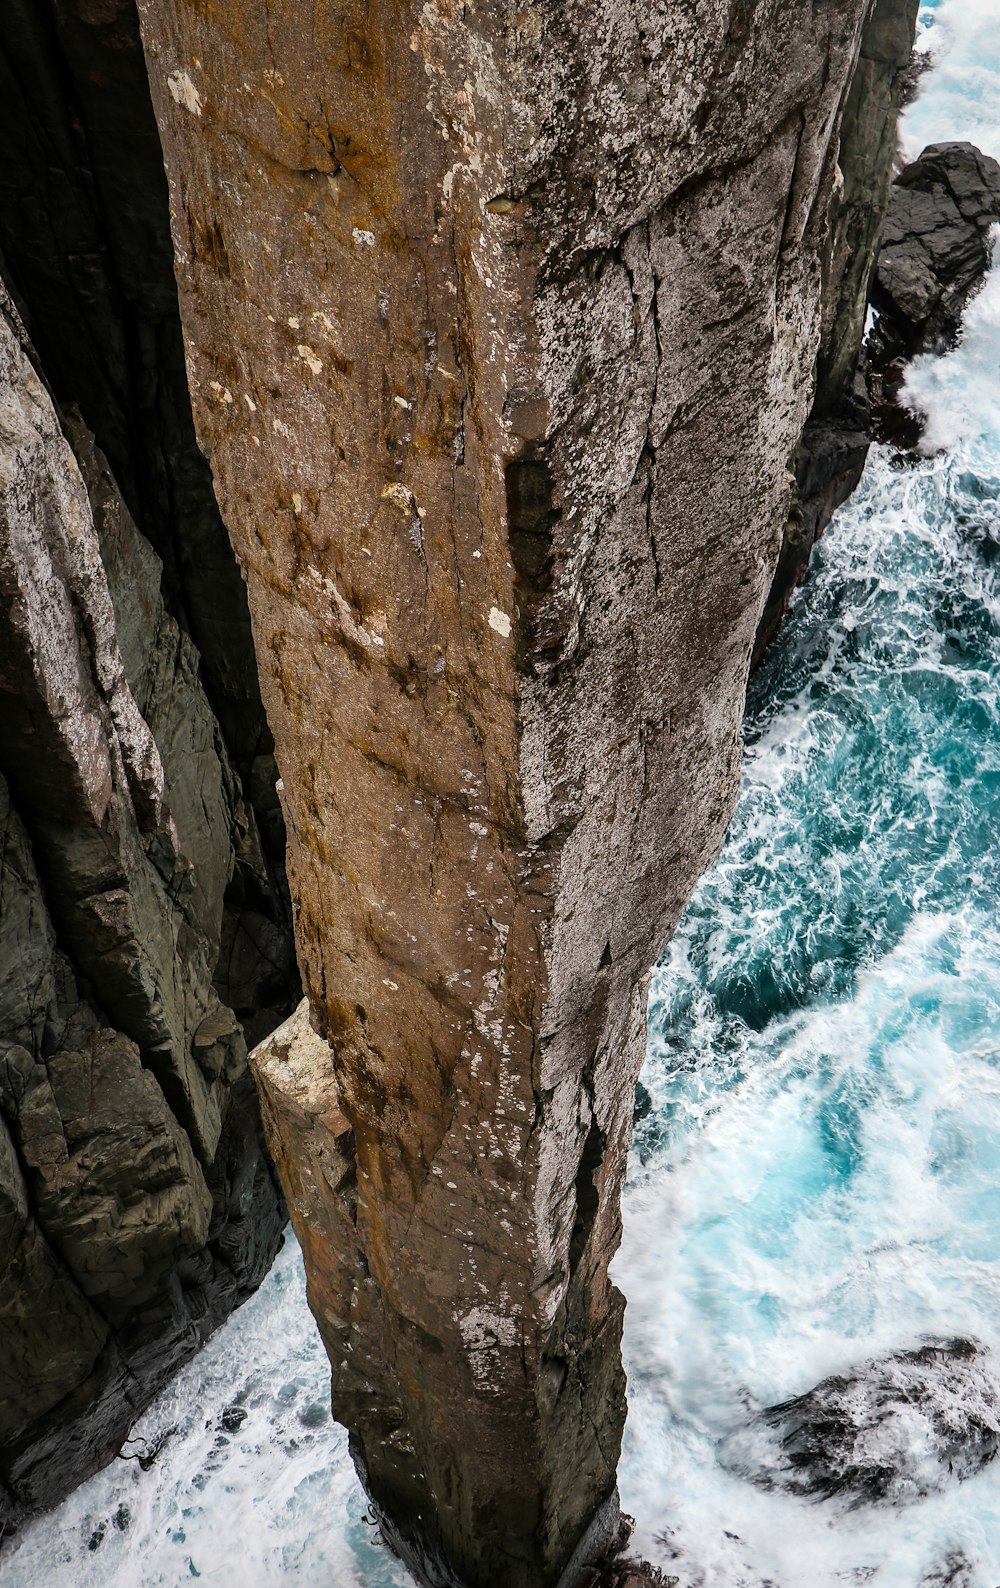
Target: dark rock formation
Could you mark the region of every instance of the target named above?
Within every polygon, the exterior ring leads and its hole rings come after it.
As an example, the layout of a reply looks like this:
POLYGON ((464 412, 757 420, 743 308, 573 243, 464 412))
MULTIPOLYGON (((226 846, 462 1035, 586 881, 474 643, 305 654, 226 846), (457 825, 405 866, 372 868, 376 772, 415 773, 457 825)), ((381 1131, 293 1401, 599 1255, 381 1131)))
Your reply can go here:
MULTIPOLYGON (((11 303, 0 303, 0 583, 6 620, 0 639, 0 966, 0 1520, 8 1532, 22 1515, 52 1502, 118 1451, 139 1411, 225 1315, 261 1281, 279 1242, 284 1211, 263 1155, 239 1022, 217 991, 229 892, 242 867, 265 897, 273 891, 254 822, 200 677, 199 654, 164 604, 160 561, 131 518, 94 438, 78 418, 59 415, 11 303)), ((261 1004, 288 997, 287 951, 283 985, 279 961, 259 988, 261 1004)))
POLYGON ((0 243, 4 272, 58 402, 78 405, 107 458, 131 513, 161 559, 166 604, 198 647, 210 696, 240 773, 271 748, 259 696, 245 591, 214 499, 210 472, 194 438, 174 277, 166 181, 150 99, 134 0, 5 0, 0 21, 0 243))
POLYGON ((951 1554, 921 1580, 918 1588, 975 1588, 980 1579, 977 1574, 975 1563, 962 1554, 951 1554))
POLYGON ((912 49, 919 0, 876 0, 864 37, 843 117, 840 153, 841 185, 833 206, 824 273, 823 326, 812 409, 794 458, 796 492, 785 528, 780 556, 755 643, 755 666, 779 627, 792 593, 805 573, 814 543, 861 479, 871 440, 868 394, 859 365, 872 280, 895 161, 898 114, 913 88, 912 49))
POLYGON ((920 419, 900 408, 898 398, 907 362, 920 351, 942 352, 955 343, 967 303, 981 285, 991 259, 990 230, 1000 218, 1000 165, 967 142, 931 145, 899 174, 891 191, 872 292, 878 319, 868 345, 875 427, 881 438, 912 446, 920 436, 920 419))
POLYGON ((537 5, 519 9, 244 0, 203 7, 139 0, 150 76, 165 151, 196 423, 249 587, 264 695, 282 773, 299 948, 317 1039, 302 1016, 257 1058, 270 1130, 310 1266, 310 1293, 334 1366, 334 1403, 389 1539, 426 1583, 532 1588, 575 1578, 614 1528, 624 1388, 619 1358, 621 1299, 608 1282, 644 1031, 645 977, 721 838, 735 795, 747 663, 789 508, 788 462, 802 433, 823 326, 822 276, 842 111, 869 9, 863 0, 738 5, 537 5))
POLYGON ((993 1358, 968 1340, 931 1342, 918 1349, 867 1362, 857 1373, 829 1378, 807 1393, 761 1412, 749 1439, 736 1437, 727 1455, 728 1462, 760 1484, 825 1499, 843 1496, 852 1504, 911 1501, 978 1472, 995 1459, 1000 1445, 1000 1383, 993 1358))

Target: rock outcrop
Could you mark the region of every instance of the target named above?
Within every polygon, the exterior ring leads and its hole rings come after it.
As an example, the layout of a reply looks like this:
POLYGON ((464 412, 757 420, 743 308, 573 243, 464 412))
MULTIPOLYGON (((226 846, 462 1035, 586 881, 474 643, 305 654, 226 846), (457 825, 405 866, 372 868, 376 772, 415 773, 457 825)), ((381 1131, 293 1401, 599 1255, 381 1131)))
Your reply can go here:
MULTIPOLYGON (((240 1022, 218 992, 229 890, 242 867, 266 895, 272 887, 254 821, 200 677, 199 653, 164 605, 161 563, 129 514, 101 452, 80 417, 58 413, 16 311, 5 295, 0 302, 0 582, 6 619, 0 639, 0 965, 0 1523, 7 1534, 23 1515, 52 1502, 118 1451, 139 1411, 216 1325, 261 1281, 280 1241, 284 1210, 262 1149, 240 1022)), ((274 993, 274 973, 260 988, 264 1005, 274 993)))
POLYGON ((248 586, 264 696, 282 776, 298 946, 315 1033, 301 1017, 257 1057, 270 1133, 309 1263, 311 1295, 334 1367, 334 1402, 387 1537, 425 1583, 521 1588, 573 1581, 617 1526, 616 1470, 624 1413, 620 1298, 608 1280, 644 1035, 645 977, 721 838, 738 784, 739 731, 750 652, 790 508, 790 462, 807 416, 824 319, 824 264, 843 109, 870 11, 865 0, 644 6, 316 6, 305 0, 228 0, 208 7, 138 0, 166 162, 195 421, 248 586))
POLYGON ((922 421, 899 404, 899 397, 908 361, 921 351, 942 352, 957 340, 965 309, 984 279, 992 257, 992 230, 1000 219, 1000 164, 967 142, 930 145, 899 173, 892 187, 871 296, 878 315, 868 346, 875 429, 882 438, 913 446, 919 437, 922 421))
POLYGON ((757 1483, 820 1499, 842 1498, 850 1504, 908 1504, 949 1484, 972 1477, 995 1459, 1000 1448, 1000 1383, 992 1356, 967 1339, 931 1341, 918 1348, 870 1361, 853 1373, 831 1377, 804 1394, 761 1412, 750 1430, 730 1441, 727 1463, 757 1483))

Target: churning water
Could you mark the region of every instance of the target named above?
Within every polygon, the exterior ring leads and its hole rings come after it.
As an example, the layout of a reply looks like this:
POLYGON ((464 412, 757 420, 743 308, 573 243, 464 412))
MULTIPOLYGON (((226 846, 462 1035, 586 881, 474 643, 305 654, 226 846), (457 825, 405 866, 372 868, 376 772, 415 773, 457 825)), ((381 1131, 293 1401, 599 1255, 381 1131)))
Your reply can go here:
MULTIPOLYGON (((910 384, 939 452, 902 471, 876 453, 861 488, 822 541, 812 575, 750 699, 744 791, 723 853, 703 882, 653 983, 645 1086, 652 1105, 639 1127, 616 1278, 628 1296, 626 1347, 631 1406, 621 1477, 623 1503, 640 1519, 638 1545, 688 1588, 831 1588, 870 1582, 877 1588, 993 1588, 1000 1583, 1000 1462, 959 1482, 960 1461, 943 1458, 933 1411, 988 1440, 1000 1406, 1000 269, 973 306, 962 347, 944 359, 919 362, 910 384), (841 1374, 855 1403, 882 1393, 872 1360, 918 1349, 927 1337, 976 1339, 975 1370, 942 1372, 926 1406, 916 1393, 868 1436, 894 1479, 879 1504, 812 1499, 755 1483, 775 1455, 753 1414, 841 1374)), ((234 1317, 137 1425, 130 1451, 142 1455, 168 1433, 152 1466, 121 1459, 28 1531, 0 1574, 11 1588, 171 1588, 193 1578, 225 1588, 296 1582, 315 1588, 403 1588, 409 1578, 373 1541, 342 1433, 328 1419, 328 1368, 308 1313, 297 1247, 289 1245, 258 1295, 234 1317)), ((911 153, 939 138, 968 137, 1000 156, 1000 0, 946 0, 923 13, 924 40, 937 62, 905 127, 911 153)))
MULTIPOLYGON (((1000 1583, 1000 1464, 959 1482, 960 1460, 942 1459, 935 1410, 970 1443, 984 1434, 996 1441, 1000 1375, 1000 269, 971 308, 963 345, 947 358, 918 362, 909 386, 940 452, 905 470, 876 453, 860 490, 824 538, 794 614, 751 694, 743 791, 722 856, 704 879, 653 983, 646 1084, 653 1107, 639 1125, 617 1279, 629 1298, 625 1337, 632 1401, 621 1487, 646 1552, 687 1585, 810 1588, 869 1581, 883 1588, 951 1583, 984 1588, 1000 1583), (944 1373, 925 1399, 907 1398, 867 1436, 893 1480, 891 1500, 813 1499, 756 1484, 776 1463, 755 1414, 841 1374, 857 1409, 886 1357, 957 1336, 981 1343, 974 1370, 944 1373)), ((994 1, 951 0, 925 35, 940 61, 906 127, 909 146, 966 134, 1000 155, 1000 21, 994 1)))

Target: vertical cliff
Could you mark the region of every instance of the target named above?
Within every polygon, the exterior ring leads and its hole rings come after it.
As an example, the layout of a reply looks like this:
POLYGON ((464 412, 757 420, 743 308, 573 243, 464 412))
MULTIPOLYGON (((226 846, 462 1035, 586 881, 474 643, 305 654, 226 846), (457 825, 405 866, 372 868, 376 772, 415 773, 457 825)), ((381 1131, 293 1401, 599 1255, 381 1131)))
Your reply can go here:
POLYGON ((334 1403, 389 1538, 427 1583, 529 1588, 572 1578, 613 1527, 624 1394, 619 1357, 621 1299, 608 1282, 644 1027, 645 977, 721 837, 735 794, 747 663, 790 506, 790 462, 808 412, 823 323, 824 258, 842 114, 869 9, 863 0, 455 7, 247 0, 188 6, 139 0, 146 53, 167 168, 195 421, 248 586, 263 690, 281 769, 299 952, 317 1038, 301 1018, 258 1057, 267 1115, 310 1265, 311 1296, 334 1366, 334 1403))
POLYGON ((0 903, 0 1198, 5 1209, 0 1254, 0 1518, 5 1526, 57 1497, 117 1452, 137 1414, 179 1365, 265 1274, 280 1238, 282 1209, 258 1140, 240 1024, 216 991, 227 888, 239 863, 265 871, 252 819, 199 677, 197 652, 163 605, 160 561, 133 523, 92 437, 80 421, 59 418, 12 305, 0 304, 0 580, 6 620, 0 640, 0 799, 3 827, 0 903))
POLYGON ((173 273, 166 186, 133 5, 13 2, 0 16, 0 268, 22 312, 2 293, 0 315, 0 768, 3 856, 0 872, 0 1202, 0 1537, 30 1510, 49 1504, 118 1451, 140 1409, 267 1271, 280 1238, 284 1209, 261 1143, 243 1026, 254 1041, 286 1013, 296 989, 272 758, 257 687, 246 596, 193 434, 173 273))
POLYGON ((898 116, 911 82, 910 70, 919 0, 875 0, 864 34, 841 125, 838 184, 834 196, 824 260, 823 315, 813 403, 795 458, 796 493, 783 536, 780 556, 755 642, 757 661, 778 628, 792 592, 805 573, 813 545, 860 480, 871 441, 869 402, 860 361, 870 292, 895 162, 898 116))

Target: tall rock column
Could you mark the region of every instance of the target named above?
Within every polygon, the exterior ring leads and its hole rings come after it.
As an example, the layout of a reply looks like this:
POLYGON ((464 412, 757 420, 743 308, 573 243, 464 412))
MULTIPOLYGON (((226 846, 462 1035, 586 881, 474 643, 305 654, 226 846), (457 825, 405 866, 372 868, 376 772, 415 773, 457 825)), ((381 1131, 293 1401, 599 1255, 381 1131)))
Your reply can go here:
POLYGON ((310 1267, 311 1297, 334 1364, 334 1404, 389 1539, 427 1584, 527 1588, 572 1581, 617 1520, 615 1474, 624 1415, 620 1297, 608 1281, 644 1034, 645 976, 720 840, 735 795, 747 661, 788 508, 788 465, 807 411, 820 331, 821 256, 836 173, 839 121, 868 7, 864 0, 616 0, 466 5, 343 0, 138 0, 166 161, 195 420, 249 589, 262 686, 282 774, 298 947, 319 1045, 301 1021, 259 1058, 267 1114, 310 1267))

